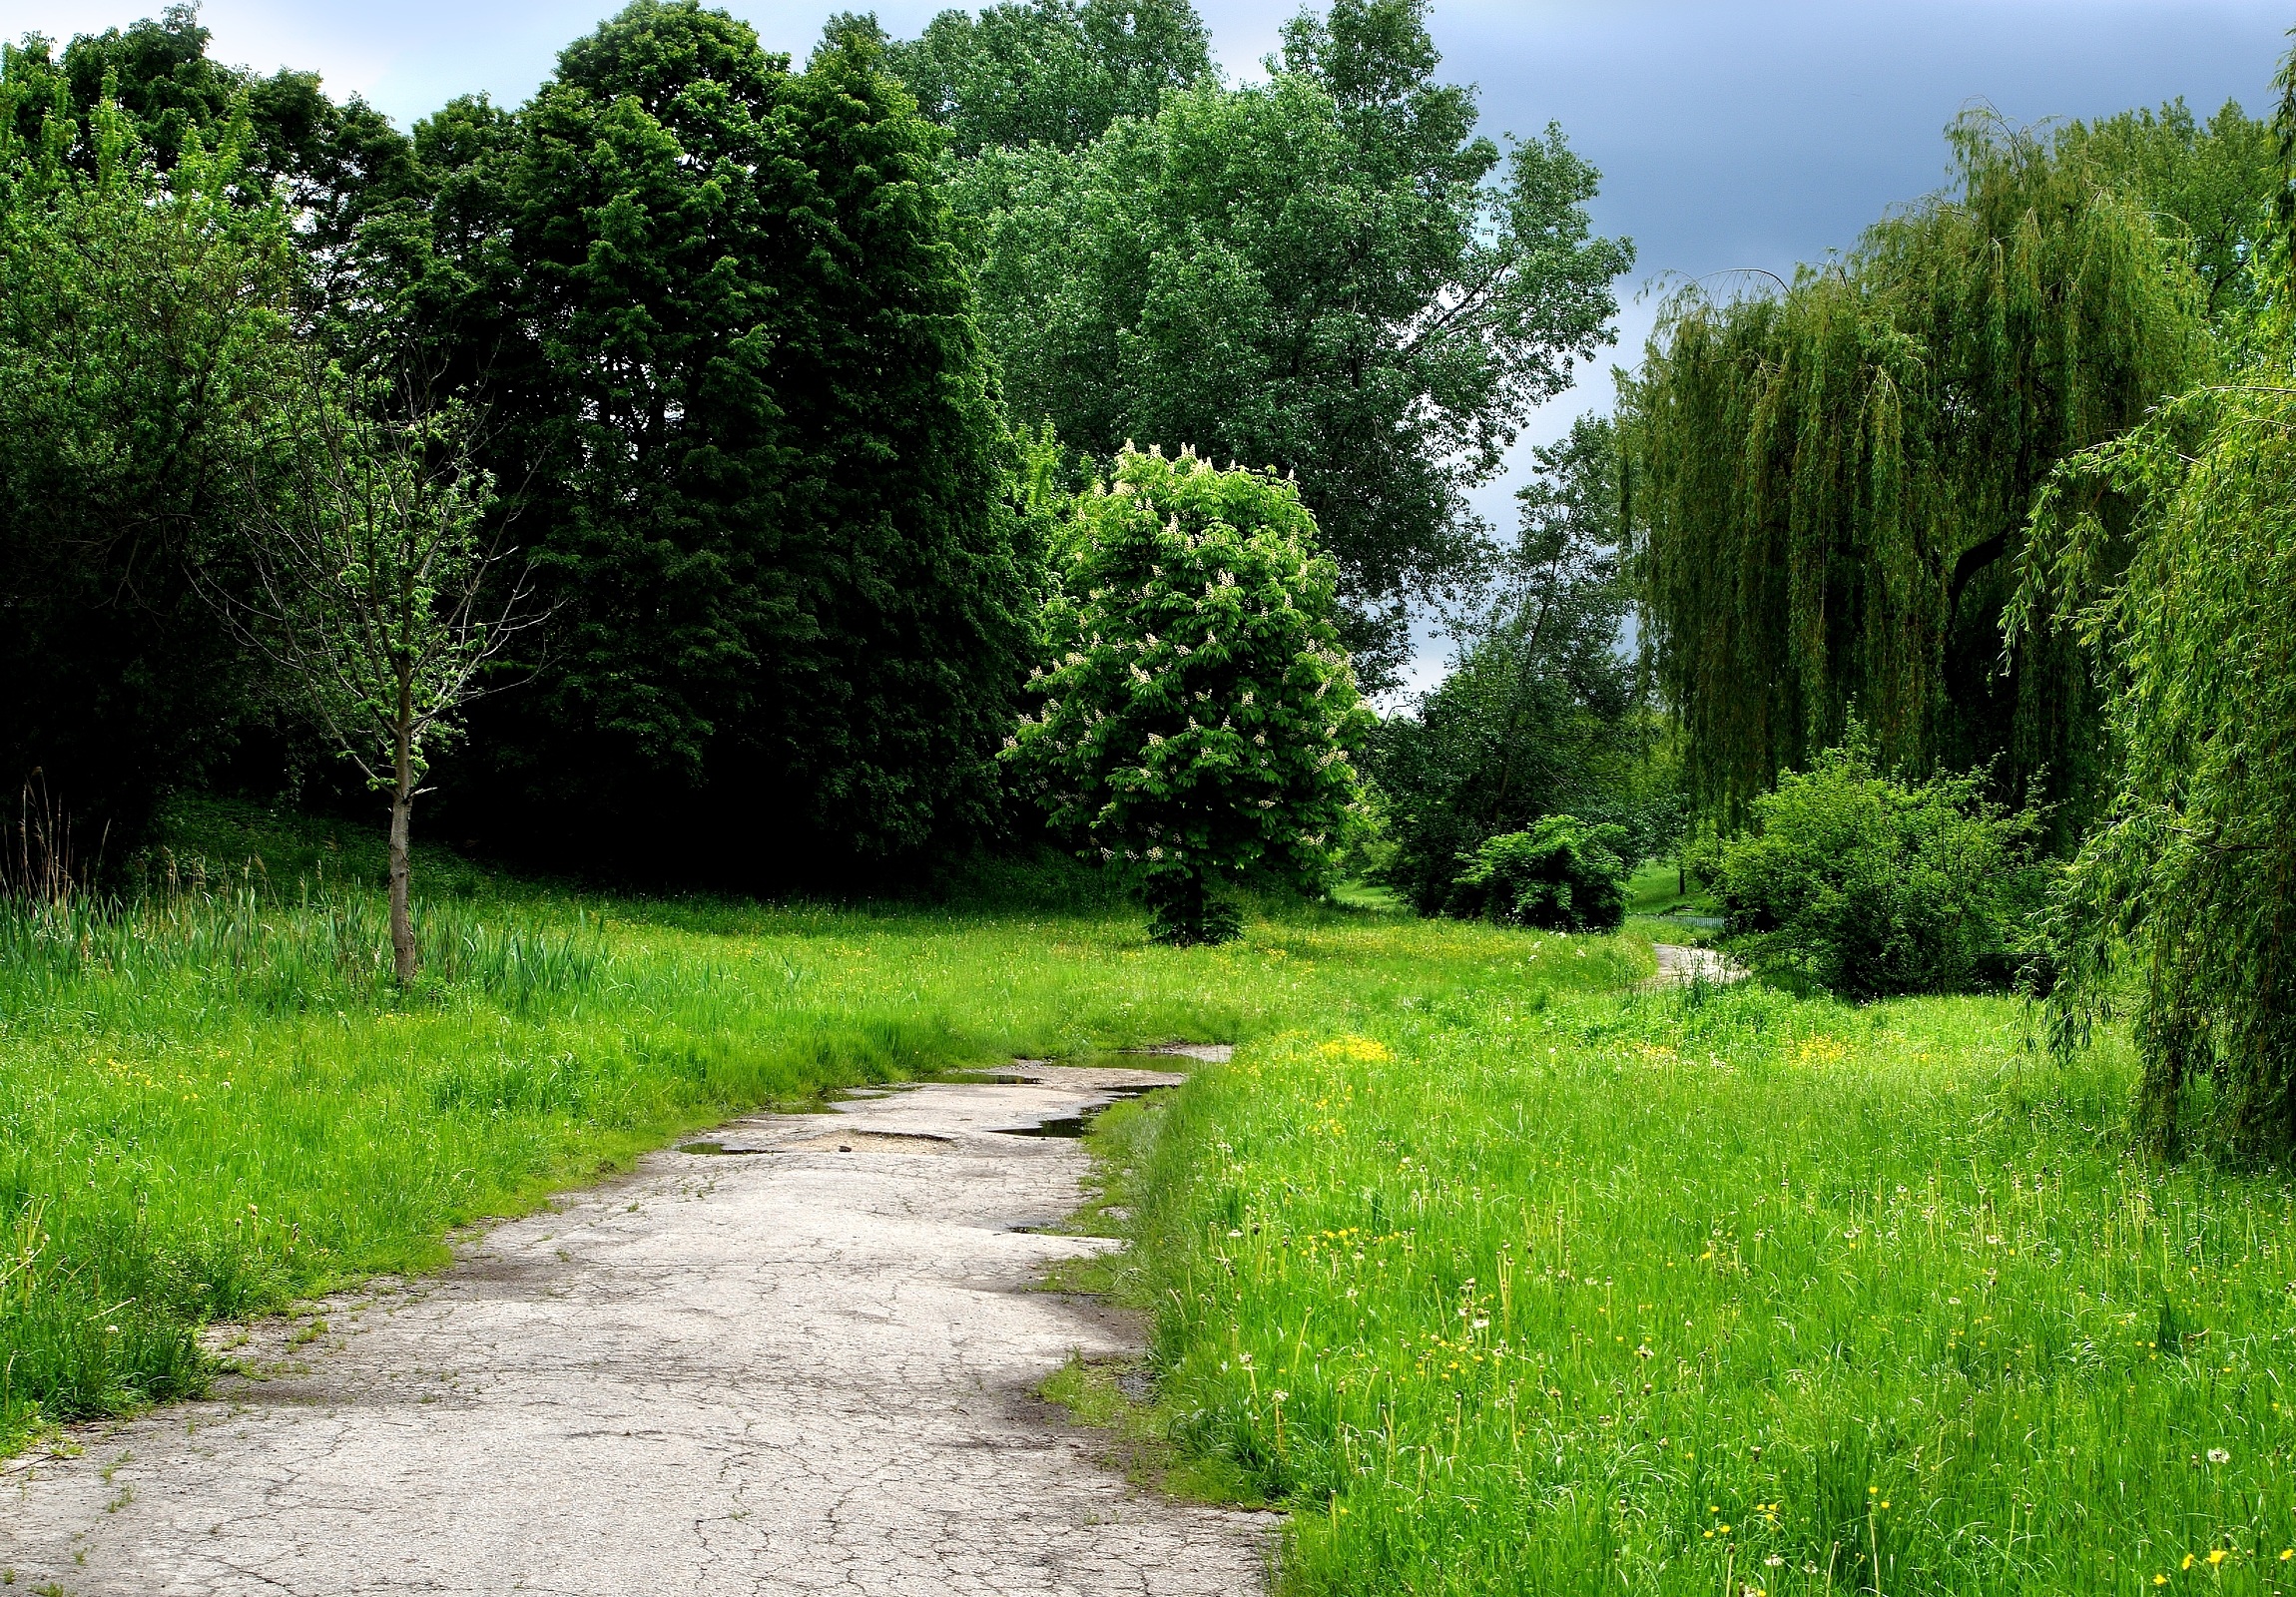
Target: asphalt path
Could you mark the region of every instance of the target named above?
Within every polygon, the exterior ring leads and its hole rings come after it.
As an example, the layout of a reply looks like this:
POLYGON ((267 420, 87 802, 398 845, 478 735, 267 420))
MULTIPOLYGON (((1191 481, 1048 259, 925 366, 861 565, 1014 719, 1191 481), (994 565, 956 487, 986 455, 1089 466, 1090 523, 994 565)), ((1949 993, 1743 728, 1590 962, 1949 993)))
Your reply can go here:
POLYGON ((108 1597, 404 1593, 670 1595, 857 1593, 876 1597, 1215 1597, 1266 1591, 1272 1516, 1190 1505, 1135 1488, 1101 1461, 1102 1444, 1033 1394, 1072 1351, 1105 1358, 1138 1352, 1138 1327, 1099 1306, 1034 1290, 1050 1266, 1115 1244, 1035 1231, 1078 1207, 1089 1163, 1076 1140, 1009 1135, 1178 1078, 1146 1070, 1039 1067, 1024 1082, 936 1084, 841 1104, 833 1115, 751 1117, 687 1144, 727 1150, 650 1155, 635 1172, 483 1234, 439 1277, 323 1302, 310 1317, 247 1328, 238 1376, 204 1399, 69 1433, 67 1444, 0 1467, 0 1565, 20 1589, 108 1597))

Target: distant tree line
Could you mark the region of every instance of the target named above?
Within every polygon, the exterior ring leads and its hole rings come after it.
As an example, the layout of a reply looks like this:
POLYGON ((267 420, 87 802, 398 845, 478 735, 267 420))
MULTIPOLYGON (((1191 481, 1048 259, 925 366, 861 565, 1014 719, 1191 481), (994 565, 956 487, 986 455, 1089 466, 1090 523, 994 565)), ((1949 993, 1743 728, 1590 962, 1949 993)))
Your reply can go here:
POLYGON ((1131 439, 1289 480, 1336 569, 1336 625, 1373 687, 1401 660, 1403 604, 1467 572, 1482 539, 1463 492, 1493 471, 1520 418, 1604 340, 1626 247, 1591 236, 1583 210, 1595 178, 1555 134, 1509 151, 1475 135, 1472 91, 1438 82, 1422 0, 1341 0, 1290 25, 1272 83, 1224 87, 1187 3, 1006 5, 945 14, 910 42, 840 14, 802 70, 695 0, 638 0, 580 41, 524 107, 460 98, 403 133, 361 101, 332 102, 312 74, 252 75, 214 62, 194 7, 58 46, 32 35, 5 55, 0 407, 0 760, 126 842, 170 790, 196 784, 352 793, 291 672, 216 615, 260 584, 254 533, 307 475, 277 419, 350 403, 409 437, 451 410, 472 480, 488 484, 479 535, 512 563, 551 623, 486 656, 491 695, 459 709, 426 779, 450 831, 580 868, 758 883, 847 873, 1037 825, 994 759, 1039 655, 1058 510, 1023 490, 1028 440, 1050 425, 1063 494, 1109 472, 1131 439), (293 407, 317 362, 327 402, 293 407))

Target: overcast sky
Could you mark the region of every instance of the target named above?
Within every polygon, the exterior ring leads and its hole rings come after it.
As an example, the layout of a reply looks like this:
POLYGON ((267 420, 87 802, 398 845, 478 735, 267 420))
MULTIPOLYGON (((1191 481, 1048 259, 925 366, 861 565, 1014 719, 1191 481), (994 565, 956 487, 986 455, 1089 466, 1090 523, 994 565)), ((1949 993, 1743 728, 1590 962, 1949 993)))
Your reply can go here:
MULTIPOLYGON (((1651 321, 1649 283, 1754 266, 1782 273, 1847 245, 1884 210, 1938 188, 1946 176, 1942 127, 1965 106, 1984 102, 2017 123, 2103 114, 2181 97, 2204 117, 2230 98, 2261 115, 2296 6, 2228 0, 1916 0, 1905 3, 1728 3, 1724 0, 1435 0, 1432 24, 1449 76, 1478 84, 1488 132, 1534 134, 1553 119, 1604 175, 1596 225, 1635 241, 1639 265, 1622 286, 1620 358, 1631 362, 1651 321)), ((411 0, 350 6, 272 0, 212 0, 202 11, 219 57, 267 72, 282 65, 318 69, 334 94, 360 93, 402 125, 473 89, 516 105, 547 75, 558 47, 593 27, 611 0, 411 0)), ((1252 77, 1298 0, 1197 0, 1230 77, 1252 77)), ((0 37, 38 30, 58 39, 124 24, 159 8, 136 0, 0 0, 0 37)), ((727 8, 755 23, 768 45, 803 57, 831 9, 865 9, 865 0, 735 0, 727 8)), ((1608 402, 1607 360, 1534 420, 1525 442, 1557 435, 1580 409, 1608 402)), ((928 0, 886 0, 877 13, 895 34, 913 34, 939 6, 928 0)), ((1500 481, 1477 496, 1487 515, 1505 520, 1512 483, 1500 481)))

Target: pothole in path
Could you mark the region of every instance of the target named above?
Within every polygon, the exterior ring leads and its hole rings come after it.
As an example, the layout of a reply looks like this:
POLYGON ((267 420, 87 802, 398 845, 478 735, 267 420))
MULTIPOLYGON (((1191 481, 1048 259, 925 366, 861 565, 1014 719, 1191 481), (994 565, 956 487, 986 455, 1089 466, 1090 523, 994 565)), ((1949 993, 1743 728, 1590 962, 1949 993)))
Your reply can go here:
MULTIPOLYGON (((1026 1127, 996 1128, 996 1134, 1036 1138, 1076 1139, 1083 1137, 1096 1117, 1114 1105, 1110 1103, 1091 1106, 1072 1116, 1052 1117, 1026 1127)), ((1119 1101, 1136 1100, 1157 1092, 1170 1090, 1170 1083, 1116 1086, 1106 1089, 1119 1101)))
POLYGON ((1098 1111, 1071 1116, 1049 1118, 1029 1127, 995 1128, 996 1134, 1035 1138, 1077 1139, 1084 1135, 1087 1123, 1098 1111))
POLYGON ((910 1154, 939 1154, 952 1151, 954 1138, 937 1134, 870 1131, 859 1129, 826 1134, 781 1146, 787 1151, 830 1152, 880 1152, 910 1154))
POLYGON ((789 1152, 888 1152, 910 1154, 934 1154, 948 1152, 954 1139, 934 1134, 855 1130, 818 1136, 799 1141, 767 1147, 707 1140, 678 1146, 678 1151, 691 1155, 711 1156, 732 1155, 759 1155, 789 1152))

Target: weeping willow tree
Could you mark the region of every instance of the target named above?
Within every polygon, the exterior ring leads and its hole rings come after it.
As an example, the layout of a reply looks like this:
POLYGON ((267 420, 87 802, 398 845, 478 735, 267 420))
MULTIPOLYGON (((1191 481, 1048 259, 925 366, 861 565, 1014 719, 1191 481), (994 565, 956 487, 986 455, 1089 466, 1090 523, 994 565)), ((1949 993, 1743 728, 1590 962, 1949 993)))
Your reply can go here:
MULTIPOLYGON (((1999 761, 2016 796, 2075 801, 2056 813, 2069 826, 2101 776, 2098 705, 2074 645, 2045 627, 2023 635, 2004 667, 2000 622, 2034 495, 2059 459, 2120 433, 2190 379, 2206 351, 2201 284, 2178 241, 2095 164, 1988 120, 1966 118, 1952 129, 1959 186, 1873 227, 1850 256, 1775 293, 1716 298, 1691 287, 1671 301, 1621 405, 1628 542, 1643 601, 1643 641, 1658 684, 1687 732, 1685 781, 1703 806, 1730 814, 1861 722, 1884 764, 1919 772, 1999 761)), ((2092 484, 2100 526, 2125 526, 2108 484, 2092 484)))
POLYGON ((2061 1049, 2077 1044, 2121 996, 2132 996, 2147 1128, 2159 1146, 2173 1148, 2205 1082, 2208 1119, 2243 1153, 2273 1153, 2296 1147, 2296 391, 2285 347, 2244 372, 2176 399, 2138 430, 2068 462, 2037 510, 2023 584, 2009 618, 2014 634, 2069 633, 2088 645, 2101 669, 2120 781, 2116 797, 2060 883, 2044 921, 2051 1036, 2061 1049), (2079 503, 2100 489, 2138 501, 2133 556, 2111 580, 2113 533, 2079 503), (2048 628, 2051 610, 2074 624, 2048 628))
POLYGON ((2036 505, 2007 625, 2011 640, 2074 638, 2089 654, 2104 693, 2117 794, 2053 893, 2033 974, 2045 992, 2053 1042, 2067 1050, 2125 999, 2143 1069, 2141 1103, 2155 1145, 2170 1152, 2196 1124, 2242 1155, 2283 1156, 2296 1149, 2296 308, 2290 233, 2296 230, 2296 53, 2280 71, 2276 233, 2251 273, 2253 306, 2223 373, 2164 404, 2138 428, 2063 462, 2036 505), (2134 507, 2132 525, 2118 533, 2093 508, 2108 496, 2134 507))

